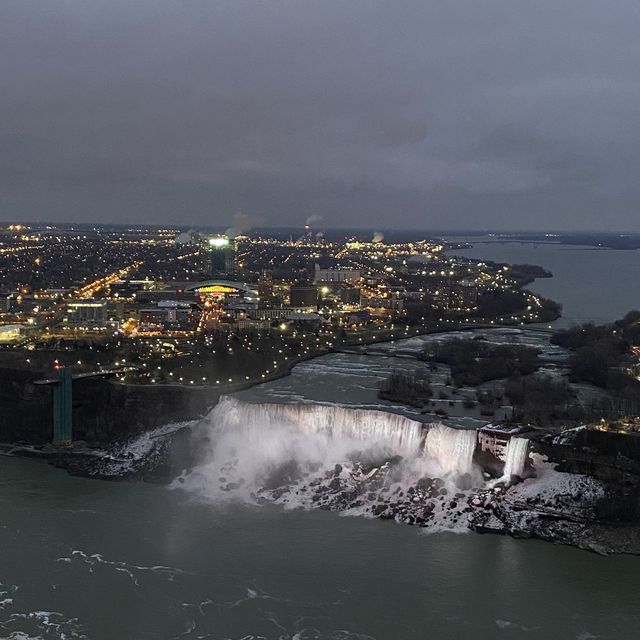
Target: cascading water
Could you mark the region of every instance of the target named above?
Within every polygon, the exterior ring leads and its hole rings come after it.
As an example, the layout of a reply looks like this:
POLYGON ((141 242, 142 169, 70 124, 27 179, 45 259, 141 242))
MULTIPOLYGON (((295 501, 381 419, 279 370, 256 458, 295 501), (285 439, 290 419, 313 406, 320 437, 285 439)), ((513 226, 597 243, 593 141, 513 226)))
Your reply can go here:
POLYGON ((380 446, 388 447, 395 453, 405 455, 416 455, 421 446, 423 426, 418 422, 397 414, 387 412, 347 408, 335 405, 301 404, 254 404, 241 401, 229 396, 223 396, 210 415, 210 421, 214 427, 224 430, 255 430, 258 437, 271 427, 291 426, 301 433, 322 434, 334 439, 346 438, 352 440, 359 440, 380 446))
POLYGON ((512 475, 523 476, 529 452, 529 439, 518 437, 512 437, 509 441, 506 452, 505 464, 503 477, 509 479, 512 475))
POLYGON ((474 467, 473 458, 477 440, 477 432, 473 430, 454 429, 438 423, 435 423, 429 426, 426 438, 424 456, 437 462, 441 475, 452 473, 457 474, 471 473, 474 467))
MULTIPOLYGON (((426 425, 394 413, 314 404, 254 404, 223 396, 217 406, 193 431, 194 446, 201 461, 174 481, 173 486, 215 500, 241 499, 253 502, 266 499, 291 507, 317 507, 391 518, 423 526, 465 529, 464 502, 448 499, 463 488, 458 480, 462 474, 470 474, 481 483, 481 476, 472 461, 477 437, 474 430, 459 430, 437 423, 426 425)), ((471 488, 468 477, 464 484, 471 488)))

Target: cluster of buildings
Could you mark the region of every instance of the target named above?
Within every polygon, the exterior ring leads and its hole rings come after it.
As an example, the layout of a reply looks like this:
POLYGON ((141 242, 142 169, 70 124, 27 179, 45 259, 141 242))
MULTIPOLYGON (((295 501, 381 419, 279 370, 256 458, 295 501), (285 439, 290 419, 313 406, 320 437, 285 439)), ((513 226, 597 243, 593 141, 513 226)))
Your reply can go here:
POLYGON ((419 241, 389 244, 379 238, 369 243, 354 239, 332 242, 306 228, 301 238, 234 237, 161 229, 41 230, 13 229, 6 255, 0 254, 0 274, 3 260, 29 260, 47 275, 37 281, 4 281, 6 287, 0 290, 0 327, 5 326, 6 343, 42 333, 58 336, 118 332, 128 335, 185 335, 218 332, 286 331, 302 326, 316 330, 324 325, 343 330, 356 330, 369 325, 420 320, 436 315, 469 315, 478 311, 479 297, 488 290, 516 288, 504 268, 449 256, 440 241, 419 241), (69 250, 83 250, 74 263, 69 257, 69 250), (56 279, 56 260, 63 266, 56 279), (87 276, 87 265, 95 270, 87 276))

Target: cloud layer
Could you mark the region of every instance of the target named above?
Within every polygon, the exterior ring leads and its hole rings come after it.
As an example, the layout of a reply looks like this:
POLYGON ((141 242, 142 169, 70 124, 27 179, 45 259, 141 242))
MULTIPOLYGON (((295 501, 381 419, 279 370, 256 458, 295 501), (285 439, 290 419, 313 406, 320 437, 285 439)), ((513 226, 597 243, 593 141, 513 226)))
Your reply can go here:
POLYGON ((598 0, 487 0, 305 1, 182 0, 57 0, 45 3, 3 0, 0 24, 0 219, 168 223, 227 225, 236 211, 274 226, 302 223, 311 216, 321 216, 326 226, 441 228, 587 229, 602 228, 640 231, 640 66, 640 4, 627 0, 606 4, 598 0))

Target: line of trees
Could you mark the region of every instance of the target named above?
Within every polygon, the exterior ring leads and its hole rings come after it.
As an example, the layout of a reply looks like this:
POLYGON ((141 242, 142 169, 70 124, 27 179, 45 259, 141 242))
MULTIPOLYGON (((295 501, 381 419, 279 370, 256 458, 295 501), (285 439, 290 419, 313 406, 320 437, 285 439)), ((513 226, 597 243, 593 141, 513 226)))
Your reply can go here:
POLYGON ((640 346, 640 311, 631 311, 623 319, 611 324, 599 325, 589 323, 558 331, 552 335, 551 342, 572 351, 569 361, 570 373, 570 380, 574 382, 586 382, 607 390, 612 393, 624 396, 640 396, 640 383, 628 372, 635 362, 631 347, 640 346))
POLYGON ((412 372, 405 372, 397 370, 393 371, 387 378, 380 383, 379 387, 378 396, 383 399, 395 402, 402 402, 417 407, 421 407, 429 401, 432 397, 431 378, 428 372, 423 369, 412 372))
POLYGON ((487 381, 504 378, 508 378, 516 374, 527 375, 537 371, 540 365, 539 350, 531 347, 520 345, 497 345, 488 343, 482 340, 454 339, 438 344, 427 346, 421 355, 423 360, 445 364, 451 368, 451 376, 455 384, 459 386, 475 386, 487 381))

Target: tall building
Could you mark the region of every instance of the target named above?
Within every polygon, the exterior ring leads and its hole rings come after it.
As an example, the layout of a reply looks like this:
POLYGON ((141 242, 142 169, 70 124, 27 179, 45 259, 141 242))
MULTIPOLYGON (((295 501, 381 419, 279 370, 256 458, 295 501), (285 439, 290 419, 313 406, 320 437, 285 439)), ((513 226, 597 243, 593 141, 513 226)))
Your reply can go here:
POLYGON ((12 299, 12 293, 5 291, 0 291, 0 313, 9 313, 11 309, 12 299))
POLYGON ((270 273, 266 270, 262 270, 260 277, 258 280, 258 294, 261 305, 269 305, 272 303, 274 291, 273 286, 273 279, 270 273))
POLYGON ((235 272, 235 243, 226 236, 218 236, 209 239, 211 267, 210 273, 212 278, 221 278, 232 277, 235 272))

